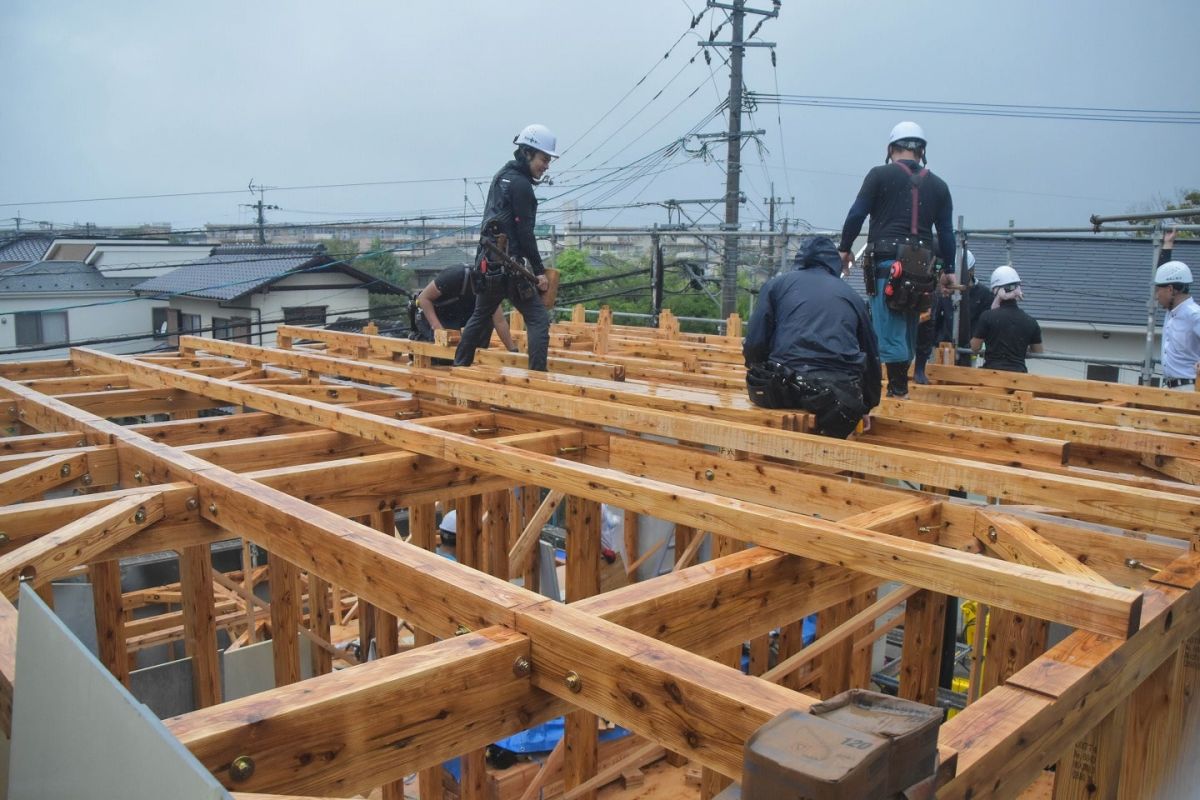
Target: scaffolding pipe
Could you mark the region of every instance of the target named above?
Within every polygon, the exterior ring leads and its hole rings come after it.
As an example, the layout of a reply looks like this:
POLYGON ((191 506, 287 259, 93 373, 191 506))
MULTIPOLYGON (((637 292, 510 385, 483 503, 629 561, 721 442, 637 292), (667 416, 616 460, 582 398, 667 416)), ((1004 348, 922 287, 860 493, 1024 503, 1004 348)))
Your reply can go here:
POLYGON ((1124 222, 1140 220, 1153 220, 1170 219, 1189 216, 1200 216, 1200 207, 1189 207, 1160 211, 1106 216, 1092 215, 1089 220, 1096 231, 1100 231, 1100 226, 1108 222, 1124 222))
POLYGON ((1141 373, 1141 385, 1149 385, 1153 367, 1153 343, 1157 302, 1155 298, 1155 275, 1162 250, 1163 238, 1161 223, 1156 226, 1152 235, 1153 247, 1153 256, 1151 264, 1150 283, 1150 289, 1147 300, 1147 323, 1144 361, 1141 373))
MULTIPOLYGON (((992 238, 1006 237, 1016 234, 1030 234, 1097 233, 1096 228, 1086 227, 1048 227, 1046 228, 994 228, 961 230, 957 232, 971 236, 980 236, 992 238)), ((1132 226, 1105 228, 1099 233, 1151 233, 1154 229, 1154 225, 1132 226)), ((1200 224, 1183 224, 1170 226, 1175 230, 1184 231, 1200 231, 1200 224)))

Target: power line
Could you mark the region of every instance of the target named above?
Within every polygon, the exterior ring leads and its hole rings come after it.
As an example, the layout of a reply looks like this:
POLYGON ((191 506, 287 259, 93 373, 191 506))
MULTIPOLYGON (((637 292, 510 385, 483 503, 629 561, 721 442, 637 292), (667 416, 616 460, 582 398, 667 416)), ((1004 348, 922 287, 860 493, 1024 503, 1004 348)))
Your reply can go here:
POLYGON ((755 102, 785 105, 866 110, 894 110, 959 115, 1114 122, 1132 122, 1154 124, 1176 124, 1193 125, 1200 124, 1200 111, 1030 105, 940 101, 905 100, 881 98, 751 93, 751 97, 755 102))

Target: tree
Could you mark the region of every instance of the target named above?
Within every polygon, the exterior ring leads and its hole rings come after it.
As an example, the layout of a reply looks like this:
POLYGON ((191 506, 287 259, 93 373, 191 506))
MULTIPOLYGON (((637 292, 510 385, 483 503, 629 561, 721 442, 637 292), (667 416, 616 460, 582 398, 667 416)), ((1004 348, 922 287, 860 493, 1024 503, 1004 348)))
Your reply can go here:
MULTIPOLYGON (((1170 210, 1200 207, 1200 190, 1193 189, 1181 192, 1178 202, 1165 202, 1164 210, 1170 210)), ((1200 215, 1182 216, 1174 221, 1178 224, 1195 225, 1200 224, 1200 215)), ((1196 237, 1197 233, 1193 231, 1179 231, 1178 238, 1191 238, 1196 237)))
POLYGON ((566 283, 592 277, 595 272, 588 266, 586 253, 577 249, 569 248, 562 251, 555 259, 555 264, 560 273, 560 283, 566 283))

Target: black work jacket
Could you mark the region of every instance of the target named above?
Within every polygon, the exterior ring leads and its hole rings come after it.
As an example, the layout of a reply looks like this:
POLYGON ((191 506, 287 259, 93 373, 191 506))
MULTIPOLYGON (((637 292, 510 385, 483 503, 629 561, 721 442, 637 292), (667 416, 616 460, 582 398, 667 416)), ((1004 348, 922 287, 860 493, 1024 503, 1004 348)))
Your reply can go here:
POLYGON ((534 231, 536 222, 537 200, 533 190, 532 176, 528 163, 514 159, 505 164, 493 178, 487 197, 483 219, 483 231, 494 221, 508 237, 508 254, 515 258, 523 258, 535 274, 543 274, 544 268, 538 249, 534 231))

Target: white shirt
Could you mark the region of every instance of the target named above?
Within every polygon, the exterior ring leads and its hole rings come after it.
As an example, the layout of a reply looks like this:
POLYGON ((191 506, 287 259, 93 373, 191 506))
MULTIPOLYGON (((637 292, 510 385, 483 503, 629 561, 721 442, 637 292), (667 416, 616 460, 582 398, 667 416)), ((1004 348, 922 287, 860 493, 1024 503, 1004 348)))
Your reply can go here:
POLYGON ((1200 307, 1193 298, 1189 297, 1166 313, 1163 328, 1161 361, 1164 378, 1181 378, 1194 379, 1196 375, 1196 366, 1200 361, 1200 307))

